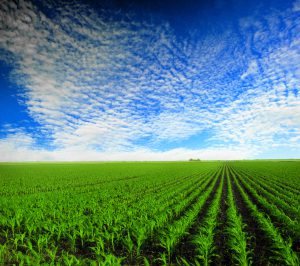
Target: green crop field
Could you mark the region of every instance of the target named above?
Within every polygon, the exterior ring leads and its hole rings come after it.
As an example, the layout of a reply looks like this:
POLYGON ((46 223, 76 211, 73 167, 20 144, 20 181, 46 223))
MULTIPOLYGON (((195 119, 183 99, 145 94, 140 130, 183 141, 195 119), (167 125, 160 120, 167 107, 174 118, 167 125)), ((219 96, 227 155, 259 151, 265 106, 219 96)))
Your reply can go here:
POLYGON ((300 237, 300 161, 289 161, 174 162, 119 163, 0 163, 0 265, 174 265, 299 265, 300 237))

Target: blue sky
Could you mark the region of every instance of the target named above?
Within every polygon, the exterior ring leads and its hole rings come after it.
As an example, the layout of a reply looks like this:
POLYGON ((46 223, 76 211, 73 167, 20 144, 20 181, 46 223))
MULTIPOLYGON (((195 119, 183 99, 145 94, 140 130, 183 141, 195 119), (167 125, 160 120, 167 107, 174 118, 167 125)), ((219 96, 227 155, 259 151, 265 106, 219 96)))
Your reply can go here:
POLYGON ((0 4, 0 161, 73 160, 183 160, 191 158, 214 159, 300 158, 300 1, 225 1, 221 0, 209 1, 133 1, 19 1, 3 0, 0 4))

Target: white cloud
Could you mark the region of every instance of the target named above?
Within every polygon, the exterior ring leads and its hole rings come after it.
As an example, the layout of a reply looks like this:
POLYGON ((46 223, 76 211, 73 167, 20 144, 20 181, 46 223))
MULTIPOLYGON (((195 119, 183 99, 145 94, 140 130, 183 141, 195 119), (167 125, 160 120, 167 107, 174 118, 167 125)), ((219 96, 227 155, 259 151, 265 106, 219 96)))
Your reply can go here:
POLYGON ((254 75, 258 73, 259 70, 257 62, 255 60, 251 60, 253 61, 250 61, 248 68, 241 76, 241 79, 244 79, 250 75, 254 75))
POLYGON ((222 109, 223 115, 226 118, 217 125, 214 139, 222 140, 252 147, 260 147, 262 152, 276 146, 300 148, 300 144, 298 136, 300 131, 300 102, 299 91, 300 77, 299 73, 300 65, 300 52, 299 39, 295 39, 288 44, 275 49, 271 52, 266 54, 258 61, 263 71, 252 73, 254 82, 252 83, 253 89, 248 91, 243 94, 227 108, 222 109))
POLYGON ((5 140, 0 140, 0 151, 1 149, 0 161, 4 162, 7 161, 125 161, 169 161, 186 160, 190 158, 198 158, 202 160, 226 160, 247 159, 252 158, 254 151, 244 147, 224 147, 214 148, 198 149, 194 150, 182 148, 173 149, 166 151, 155 151, 143 148, 139 148, 128 152, 124 151, 116 151, 112 150, 102 151, 96 151, 93 149, 88 149, 84 146, 69 146, 68 148, 58 149, 54 151, 50 151, 45 149, 38 149, 31 146, 33 139, 28 135, 24 133, 21 133, 17 135, 10 136, 5 140))
MULTIPOLYGON (((156 25, 145 22, 106 21, 102 17, 95 14, 92 10, 76 9, 68 5, 51 20, 29 3, 22 0, 18 6, 3 0, 1 4, 2 25, 0 46, 14 54, 19 61, 14 71, 17 83, 26 88, 24 95, 29 114, 33 118, 54 137, 54 141, 60 145, 68 145, 75 142, 90 143, 100 142, 103 147, 126 144, 131 141, 149 135, 158 140, 172 140, 183 139, 202 131, 211 121, 211 116, 207 109, 214 105, 226 105, 231 95, 229 90, 223 93, 223 98, 219 100, 217 84, 210 83, 207 77, 207 71, 216 78, 226 73, 230 66, 225 61, 217 70, 215 65, 208 64, 209 61, 215 61, 221 55, 226 43, 209 36, 200 43, 192 45, 176 40, 167 24, 156 25), (93 133, 81 134, 87 127, 93 129, 93 133), (203 80, 202 87, 196 84, 195 80, 203 80)), ((224 38, 233 39, 226 32, 224 38)))
POLYGON ((1 140, 0 150, 4 160, 22 158, 62 160, 107 160, 149 158, 187 159, 191 157, 208 158, 249 158, 257 154, 257 148, 275 145, 299 145, 299 97, 295 91, 299 92, 300 76, 300 52, 299 19, 292 15, 290 9, 279 14, 275 12, 263 18, 243 18, 238 34, 229 28, 226 32, 183 40, 176 38, 168 24, 163 22, 159 24, 138 20, 132 15, 131 20, 107 20, 111 11, 101 11, 100 15, 82 4, 67 4, 62 8, 53 7, 50 1, 44 3, 53 9, 54 14, 51 19, 29 2, 22 0, 18 2, 5 0, 0 2, 0 47, 15 56, 13 80, 24 88, 23 95, 29 115, 40 124, 40 130, 51 139, 56 148, 53 152, 37 146, 35 138, 27 133, 14 132, 1 140), (183 140, 209 129, 212 148, 200 150, 176 149, 167 152, 151 151, 151 145, 158 142, 183 140), (149 139, 149 143, 143 146, 132 144, 145 137, 149 139), (223 143, 222 149, 212 142, 223 143), (243 36, 241 45, 238 35, 243 36), (26 145, 18 140, 25 140, 26 145))

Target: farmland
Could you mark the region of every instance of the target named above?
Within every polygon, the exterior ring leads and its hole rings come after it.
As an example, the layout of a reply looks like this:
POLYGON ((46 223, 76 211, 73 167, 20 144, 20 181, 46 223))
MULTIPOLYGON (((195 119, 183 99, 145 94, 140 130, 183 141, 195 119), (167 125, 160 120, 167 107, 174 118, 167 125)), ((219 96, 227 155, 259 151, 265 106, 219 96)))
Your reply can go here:
POLYGON ((299 265, 300 239, 300 161, 285 161, 177 162, 111 163, 0 163, 0 265, 37 265, 41 264, 64 265, 299 265))

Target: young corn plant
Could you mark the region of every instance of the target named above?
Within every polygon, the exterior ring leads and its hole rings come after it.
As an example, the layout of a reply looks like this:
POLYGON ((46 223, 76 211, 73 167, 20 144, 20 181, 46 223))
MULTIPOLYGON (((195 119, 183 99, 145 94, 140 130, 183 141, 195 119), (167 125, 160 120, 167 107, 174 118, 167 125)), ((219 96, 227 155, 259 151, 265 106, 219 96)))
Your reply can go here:
POLYGON ((100 265, 103 266, 110 266, 112 265, 117 266, 121 266, 124 259, 123 257, 116 257, 115 255, 108 253, 110 254, 105 254, 103 255, 104 259, 104 260, 100 262, 100 265))
POLYGON ((227 200, 228 204, 227 215, 227 226, 225 230, 228 236, 228 246, 232 253, 232 259, 235 265, 248 266, 252 264, 251 255, 250 257, 251 252, 248 248, 247 242, 248 238, 244 230, 245 226, 243 223, 241 215, 239 215, 235 204, 233 195, 232 190, 231 181, 227 171, 227 182, 228 186, 227 193, 227 200))
POLYGON ((223 171, 220 184, 217 190, 216 195, 211 205, 208 210, 208 212, 204 218, 203 222, 202 222, 200 227, 192 242, 196 245, 197 257, 198 261, 205 266, 208 266, 211 262, 214 254, 215 248, 214 244, 215 230, 217 226, 217 218, 219 211, 222 191, 224 179, 224 169, 223 171))
POLYGON ((170 263, 171 255, 175 246, 179 241, 179 237, 184 233, 183 228, 177 227, 173 227, 172 229, 167 232, 163 232, 162 237, 160 241, 160 246, 164 248, 167 252, 168 258, 168 260, 170 263))
POLYGON ((68 240, 70 244, 72 252, 76 253, 77 249, 76 245, 76 241, 77 235, 75 233, 71 232, 67 234, 68 240))
POLYGON ((31 240, 28 239, 24 245, 28 250, 29 251, 29 255, 30 255, 36 260, 40 261, 41 259, 41 254, 40 254, 35 250, 31 241, 31 240))
POLYGON ((160 261, 160 265, 166 266, 167 264, 168 266, 168 260, 169 262, 168 258, 168 254, 167 256, 165 252, 163 252, 163 254, 162 252, 157 260, 158 261, 160 261))
POLYGON ((56 258, 58 250, 58 247, 57 246, 53 246, 50 248, 46 248, 46 251, 49 257, 50 257, 51 263, 53 265, 54 265, 56 258))
POLYGON ((256 191, 260 193, 264 196, 270 201, 275 204, 287 214, 288 214, 291 219, 293 219, 300 220, 299 205, 290 198, 285 197, 285 195, 284 195, 278 191, 278 187, 277 189, 272 188, 271 186, 266 184, 264 181, 261 180, 256 176, 254 180, 249 174, 243 172, 243 176, 247 182, 251 184, 256 191))
POLYGON ((146 227, 139 227, 141 228, 137 228, 134 232, 134 234, 136 241, 136 252, 139 257, 141 249, 141 248, 146 239, 148 238, 147 231, 146 227))
POLYGON ((217 181, 217 177, 214 180, 206 190, 198 199, 196 203, 190 208, 180 220, 176 220, 173 224, 169 225, 166 230, 161 233, 160 244, 167 252, 169 264, 171 261, 171 256, 175 247, 179 242, 182 237, 186 234, 189 227, 193 223, 204 204, 209 196, 212 192, 215 185, 217 181))
POLYGON ((25 233, 19 234, 16 233, 14 238, 13 240, 14 244, 14 248, 17 250, 19 245, 24 245, 24 240, 26 235, 26 231, 25 233))
POLYGON ((70 266, 76 265, 80 265, 80 260, 75 256, 71 254, 68 254, 67 252, 62 255, 63 257, 63 261, 65 265, 70 266))
POLYGON ((131 261, 133 257, 134 243, 131 237, 129 232, 128 232, 126 237, 123 238, 123 243, 125 246, 130 256, 131 261))
POLYGON ((293 232, 295 236, 295 239, 300 239, 300 225, 298 221, 294 220, 293 220, 284 213, 281 209, 277 208, 277 206, 272 203, 270 203, 267 199, 263 197, 259 194, 257 192, 254 188, 252 183, 243 181, 245 180, 238 178, 241 183, 259 203, 260 204, 265 208, 272 217, 275 217, 276 220, 280 222, 282 228, 286 229, 289 232, 293 232))
POLYGON ((298 256, 292 249, 292 245, 291 240, 285 241, 281 235, 271 222, 271 220, 258 210, 256 205, 251 201, 246 193, 239 183, 234 173, 233 175, 234 179, 237 186, 253 217, 258 223, 263 231, 264 231, 269 239, 272 246, 272 251, 274 255, 273 259, 279 263, 286 265, 294 266, 299 265, 299 260, 298 256))

